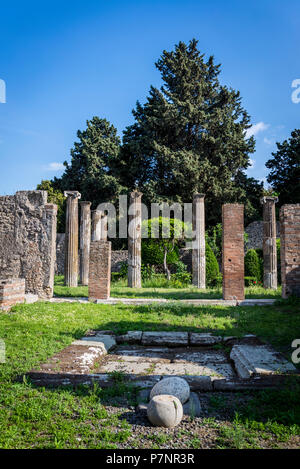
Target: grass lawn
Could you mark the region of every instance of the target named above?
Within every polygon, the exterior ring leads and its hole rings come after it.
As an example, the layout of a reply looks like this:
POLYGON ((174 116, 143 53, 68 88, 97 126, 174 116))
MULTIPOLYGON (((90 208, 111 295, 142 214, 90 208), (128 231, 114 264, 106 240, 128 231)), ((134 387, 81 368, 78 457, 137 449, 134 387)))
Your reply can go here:
MULTIPOLYGON (((111 297, 116 298, 144 298, 181 299, 218 299, 222 298, 222 287, 209 288, 205 290, 200 290, 191 285, 191 286, 184 288, 167 288, 148 286, 156 283, 149 281, 143 282, 143 288, 140 289, 127 287, 127 282, 125 279, 111 283, 111 297)), ((55 276, 54 296, 73 297, 88 297, 88 287, 84 286, 72 287, 68 287, 64 285, 64 276, 55 276)), ((246 298, 264 298, 277 299, 281 298, 281 287, 277 290, 266 290, 262 287, 258 286, 246 287, 245 290, 246 298)))
POLYGON ((0 365, 0 448, 171 448, 273 448, 281 447, 290 448, 300 446, 300 383, 293 382, 283 390, 248 393, 202 393, 203 407, 207 412, 203 417, 194 419, 190 418, 174 429, 169 430, 145 427, 135 422, 133 406, 136 398, 136 392, 129 383, 117 380, 115 386, 105 390, 81 386, 75 390, 68 388, 54 390, 34 387, 30 382, 19 383, 14 380, 16 376, 28 371, 80 337, 89 329, 110 329, 119 333, 129 330, 158 330, 209 331, 223 335, 238 335, 253 333, 272 344, 290 358, 292 341, 300 336, 300 318, 299 305, 282 301, 271 307, 196 307, 188 305, 151 305, 139 306, 66 303, 58 304, 44 302, 14 307, 11 312, 0 314, 0 338, 6 342, 6 363, 0 365))

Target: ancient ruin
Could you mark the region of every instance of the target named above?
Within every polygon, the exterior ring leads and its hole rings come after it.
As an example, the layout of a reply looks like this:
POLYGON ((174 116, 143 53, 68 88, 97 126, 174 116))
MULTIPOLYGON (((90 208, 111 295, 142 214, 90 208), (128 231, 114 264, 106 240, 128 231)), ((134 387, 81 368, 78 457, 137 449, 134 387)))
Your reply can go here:
POLYGON ((53 294, 54 275, 56 248, 56 221, 57 209, 56 205, 47 203, 47 191, 20 191, 13 195, 0 197, 0 265, 1 279, 10 281, 16 284, 15 279, 25 279, 25 292, 36 295, 40 298, 51 298, 53 294))
POLYGON ((137 191, 133 191, 130 196, 130 204, 128 212, 129 217, 128 234, 128 286, 134 288, 141 288, 141 225, 142 221, 141 210, 141 201, 142 193, 137 191))
POLYGON ((286 298, 293 295, 300 297, 300 204, 291 204, 289 205, 282 205, 280 212, 281 234, 281 269, 282 291, 282 297, 286 298))
POLYGON ((193 241, 192 260, 192 282, 197 288, 202 289, 206 289, 206 268, 205 245, 205 211, 204 202, 205 194, 195 194, 193 200, 192 218, 193 224, 193 229, 194 237, 193 241))
POLYGON ((111 242, 105 241, 92 241, 90 247, 89 276, 89 291, 88 295, 90 301, 94 301, 98 299, 108 299, 110 296, 111 268, 111 242))
POLYGON ((65 278, 65 285, 67 286, 76 287, 78 284, 78 200, 81 198, 81 194, 77 191, 65 191, 63 196, 67 197, 66 223, 65 244, 65 270, 64 274, 65 278))
POLYGON ((222 256, 223 284, 223 300, 242 300, 245 298, 244 289, 244 206, 240 204, 224 204, 222 208, 223 237, 222 242, 223 247, 222 256))
POLYGON ((25 279, 19 278, 14 278, 12 279, 0 280, 0 310, 9 310, 11 306, 13 306, 18 303, 23 303, 25 300, 25 279))
POLYGON ((89 256, 91 237, 91 209, 90 211, 91 202, 81 201, 80 204, 81 209, 80 230, 80 283, 83 285, 88 285, 89 271, 89 256))
POLYGON ((263 205, 263 247, 264 269, 264 275, 263 282, 264 288, 277 289, 277 259, 276 236, 276 224, 275 203, 279 201, 277 197, 264 197, 260 200, 263 205))

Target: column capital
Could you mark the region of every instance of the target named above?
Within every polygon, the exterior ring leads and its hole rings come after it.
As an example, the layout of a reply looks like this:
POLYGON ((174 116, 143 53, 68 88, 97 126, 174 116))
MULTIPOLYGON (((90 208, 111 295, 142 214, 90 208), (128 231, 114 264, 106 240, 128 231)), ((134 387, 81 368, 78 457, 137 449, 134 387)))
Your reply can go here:
POLYGON ((74 199, 76 198, 80 199, 81 197, 81 196, 80 192, 76 191, 64 191, 64 197, 69 197, 74 199))
POLYGON ((193 200, 200 199, 204 199, 206 194, 200 193, 195 193, 193 196, 193 200))
POLYGON ((138 191, 139 190, 135 190, 130 193, 130 197, 133 199, 142 197, 143 193, 138 191))
POLYGON ((278 201, 278 197, 274 196, 265 196, 260 199, 261 204, 266 204, 264 203, 270 202, 277 203, 278 201))

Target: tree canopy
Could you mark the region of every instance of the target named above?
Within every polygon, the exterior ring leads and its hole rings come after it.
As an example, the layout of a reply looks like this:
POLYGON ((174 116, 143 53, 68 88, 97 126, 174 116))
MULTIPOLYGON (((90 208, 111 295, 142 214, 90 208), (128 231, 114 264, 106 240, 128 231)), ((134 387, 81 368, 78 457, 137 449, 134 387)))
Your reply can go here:
POLYGON ((291 137, 281 143, 277 142, 277 151, 272 153, 272 158, 266 162, 266 166, 270 171, 267 180, 275 191, 279 194, 279 204, 300 203, 300 129, 296 129, 291 133, 291 137))

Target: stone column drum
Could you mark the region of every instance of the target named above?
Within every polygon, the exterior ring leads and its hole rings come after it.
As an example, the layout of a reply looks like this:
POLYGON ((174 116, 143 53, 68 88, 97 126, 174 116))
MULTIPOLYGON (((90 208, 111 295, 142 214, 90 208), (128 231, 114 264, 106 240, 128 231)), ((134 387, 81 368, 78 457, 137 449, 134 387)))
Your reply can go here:
POLYGON ((193 240, 192 259, 192 282, 197 288, 202 289, 206 289, 206 268, 205 245, 205 211, 204 202, 205 194, 195 194, 193 200, 192 218, 194 238, 193 240))
POLYGON ((89 269, 89 256, 91 236, 91 209, 90 211, 91 202, 85 201, 81 201, 80 204, 81 209, 80 230, 80 283, 83 285, 88 285, 89 269))
POLYGON ((280 225, 281 247, 280 251, 281 269, 282 291, 282 298, 288 298, 291 294, 300 298, 300 204, 288 204, 282 206, 280 210, 280 225))
POLYGON ((65 191, 63 196, 67 197, 66 225, 65 242, 65 285, 75 287, 78 285, 78 201, 81 197, 81 194, 77 191, 65 191))
POLYGON ((240 204, 225 204, 222 208, 222 222, 223 226, 222 235, 222 246, 223 244, 222 259, 223 287, 223 299, 228 300, 242 300, 245 298, 244 293, 244 206, 240 204))
POLYGON ((137 191, 133 191, 130 195, 130 204, 128 214, 129 214, 128 237, 128 286, 134 288, 141 288, 141 225, 142 221, 141 210, 141 201, 142 193, 137 191))
POLYGON ((92 213, 92 227, 91 240, 94 241, 99 241, 101 238, 101 220, 102 212, 99 210, 93 210, 92 213))
POLYGON ((269 289, 277 289, 277 259, 276 236, 276 224, 275 203, 279 201, 277 197, 264 197, 260 200, 263 206, 263 247, 264 269, 264 277, 263 282, 264 288, 269 289))

